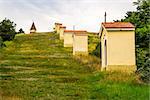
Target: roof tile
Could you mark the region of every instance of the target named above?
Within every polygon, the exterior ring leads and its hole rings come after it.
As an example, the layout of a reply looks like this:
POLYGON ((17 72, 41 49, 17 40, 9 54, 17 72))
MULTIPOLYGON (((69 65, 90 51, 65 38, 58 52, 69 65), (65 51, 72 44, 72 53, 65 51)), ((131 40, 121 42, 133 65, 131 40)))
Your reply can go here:
POLYGON ((60 26, 60 28, 66 28, 66 26, 60 26))
POLYGON ((129 22, 105 22, 107 23, 102 23, 102 25, 106 28, 135 28, 135 26, 129 22))
POLYGON ((85 30, 66 30, 63 32, 88 32, 85 30))
POLYGON ((60 23, 55 23, 55 25, 63 25, 60 23))

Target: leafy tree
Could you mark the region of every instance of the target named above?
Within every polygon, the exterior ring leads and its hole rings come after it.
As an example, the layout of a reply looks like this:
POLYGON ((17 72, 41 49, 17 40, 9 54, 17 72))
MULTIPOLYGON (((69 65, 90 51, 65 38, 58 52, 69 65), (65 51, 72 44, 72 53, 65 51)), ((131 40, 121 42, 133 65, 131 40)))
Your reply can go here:
POLYGON ((149 68, 150 64, 150 59, 148 59, 144 62, 146 63, 141 67, 139 68, 138 72, 141 77, 141 79, 145 82, 149 83, 150 81, 150 66, 149 68))
POLYGON ((96 47, 94 51, 93 50, 92 54, 98 57, 101 57, 101 43, 99 42, 96 47))
POLYGON ((20 28, 18 34, 23 33, 25 33, 22 28, 20 28))
POLYGON ((0 37, 0 48, 4 46, 5 46, 5 43, 4 45, 3 40, 1 36, 0 37))
POLYGON ((13 23, 15 22, 10 21, 10 20, 5 18, 1 23, 0 21, 0 36, 2 37, 3 41, 9 41, 13 39, 14 39, 16 32, 15 30, 16 24, 13 23))

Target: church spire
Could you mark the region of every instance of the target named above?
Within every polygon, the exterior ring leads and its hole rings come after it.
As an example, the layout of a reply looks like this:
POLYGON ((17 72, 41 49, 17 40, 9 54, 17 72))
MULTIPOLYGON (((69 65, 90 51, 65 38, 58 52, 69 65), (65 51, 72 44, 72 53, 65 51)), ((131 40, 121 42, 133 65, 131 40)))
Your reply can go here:
POLYGON ((33 21, 31 28, 30 29, 30 33, 35 33, 36 32, 36 28, 34 23, 33 21))

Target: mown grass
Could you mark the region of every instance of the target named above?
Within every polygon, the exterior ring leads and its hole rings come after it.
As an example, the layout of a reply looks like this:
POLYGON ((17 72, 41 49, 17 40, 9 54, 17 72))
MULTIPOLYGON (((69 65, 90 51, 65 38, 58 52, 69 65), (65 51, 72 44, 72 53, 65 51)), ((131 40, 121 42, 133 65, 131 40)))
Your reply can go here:
MULTIPOLYGON (((106 100, 149 100, 149 85, 146 85, 139 82, 136 75, 132 74, 131 75, 117 72, 101 72, 95 68, 95 64, 99 64, 99 60, 97 58, 93 58, 91 54, 90 57, 72 57, 72 48, 63 48, 63 43, 58 39, 58 35, 51 33, 39 33, 41 34, 21 35, 17 36, 13 42, 6 42, 7 47, 0 49, 0 99, 5 100, 13 100, 11 99, 18 100, 40 100, 38 99, 63 100, 106 100)), ((92 51, 94 47, 90 50, 92 51)))
POLYGON ((88 33, 88 43, 89 51, 90 55, 93 51, 93 49, 94 51, 97 45, 100 41, 98 34, 94 33, 95 34, 91 33, 88 33))

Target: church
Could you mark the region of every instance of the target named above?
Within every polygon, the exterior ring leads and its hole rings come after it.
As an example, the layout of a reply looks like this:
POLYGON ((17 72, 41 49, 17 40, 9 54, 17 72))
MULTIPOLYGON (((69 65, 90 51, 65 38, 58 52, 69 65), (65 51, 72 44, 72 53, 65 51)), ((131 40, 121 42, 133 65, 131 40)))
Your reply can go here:
POLYGON ((30 34, 35 33, 36 33, 36 28, 34 22, 33 22, 31 27, 30 30, 30 34))

